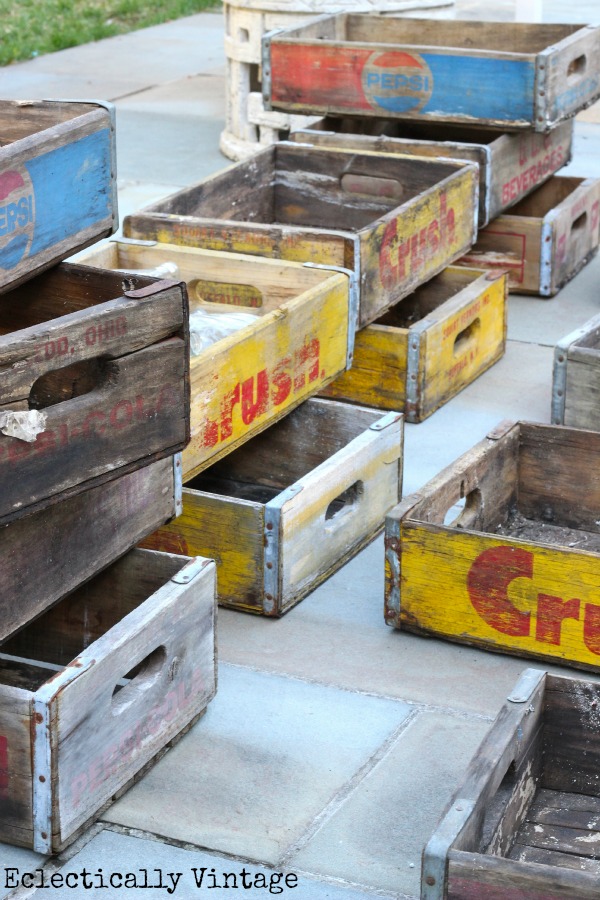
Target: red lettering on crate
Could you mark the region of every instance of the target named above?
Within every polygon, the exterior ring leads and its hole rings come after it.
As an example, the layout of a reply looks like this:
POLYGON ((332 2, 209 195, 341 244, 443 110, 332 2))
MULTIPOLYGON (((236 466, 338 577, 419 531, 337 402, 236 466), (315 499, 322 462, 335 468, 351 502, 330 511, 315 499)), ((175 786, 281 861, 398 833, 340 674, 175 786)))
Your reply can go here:
POLYGON ((4 736, 0 735, 0 799, 7 799, 8 795, 9 781, 8 750, 8 739, 4 736))
MULTIPOLYGON (((128 329, 128 324, 125 316, 119 316, 114 318, 101 321, 88 327, 83 336, 83 344, 87 347, 91 347, 106 344, 126 334, 128 329)), ((45 362, 56 358, 67 357, 82 349, 81 345, 73 343, 67 334, 39 344, 34 351, 34 360, 38 362, 45 362)))
POLYGON ((384 232, 380 251, 379 262, 380 275, 383 286, 388 290, 411 275, 419 271, 442 249, 450 248, 455 241, 455 212, 453 207, 447 208, 447 196, 444 191, 440 196, 439 216, 405 240, 402 240, 398 229, 404 227, 399 219, 394 219, 389 222, 384 232))
MULTIPOLYGON (((112 743, 107 744, 99 755, 92 759, 84 770, 75 775, 70 783, 71 801, 76 808, 88 794, 96 792, 147 745, 152 736, 159 736, 166 731, 166 726, 195 704, 205 691, 207 687, 202 669, 196 668, 192 673, 190 678, 183 679, 168 691, 159 693, 158 699, 162 701, 139 720, 133 717, 132 724, 112 743)), ((158 745, 154 744, 155 752, 165 743, 159 741, 158 745)))
POLYGON ((308 338, 298 350, 278 362, 273 369, 263 369, 243 382, 239 382, 221 398, 219 420, 207 418, 200 427, 197 442, 202 447, 211 447, 230 438, 234 431, 234 411, 238 407, 243 424, 248 426, 285 402, 289 396, 303 391, 306 385, 315 381, 320 376, 320 344, 318 338, 308 338))
MULTIPOLYGON (((512 203, 531 190, 544 179, 563 165, 565 158, 565 153, 562 145, 547 153, 543 146, 535 153, 531 154, 531 159, 536 160, 532 165, 503 184, 502 189, 502 205, 512 203), (545 153, 542 158, 537 158, 545 153)), ((524 166, 529 160, 526 150, 521 149, 520 165, 524 166)))
MULTIPOLYGON (((534 554, 521 548, 508 546, 499 546, 485 551, 478 556, 468 573, 467 586, 470 600, 477 613, 495 630, 507 636, 531 637, 531 613, 520 610, 511 601, 508 595, 509 585, 517 578, 533 579, 534 554)), ((538 643, 560 646, 562 639, 562 622, 568 619, 580 622, 583 607, 583 642, 590 652, 600 655, 600 605, 584 602, 576 597, 568 599, 539 592, 537 596, 535 639, 538 643)))
POLYGON ((5 459, 12 463, 17 463, 26 457, 57 451, 62 447, 66 447, 79 438, 88 439, 95 434, 101 435, 110 430, 119 431, 132 425, 137 425, 159 417, 164 411, 172 408, 177 404, 178 388, 168 384, 163 386, 156 401, 149 404, 143 396, 139 395, 132 399, 126 398, 120 400, 107 412, 97 409, 88 413, 85 419, 66 423, 61 423, 57 429, 49 429, 39 434, 34 442, 26 443, 15 438, 2 438, 0 445, 0 462, 5 459))

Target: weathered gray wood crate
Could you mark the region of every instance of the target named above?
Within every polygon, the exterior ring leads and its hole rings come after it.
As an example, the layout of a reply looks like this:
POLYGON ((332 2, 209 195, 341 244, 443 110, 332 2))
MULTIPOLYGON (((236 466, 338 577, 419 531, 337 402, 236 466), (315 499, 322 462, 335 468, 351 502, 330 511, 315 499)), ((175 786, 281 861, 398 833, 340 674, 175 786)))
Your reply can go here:
POLYGON ((190 437, 189 323, 186 284, 140 277, 130 282, 120 273, 62 263, 2 295, 0 307, 0 524, 183 449, 190 437))
POLYGON ((595 316, 582 326, 561 339, 556 346, 554 356, 551 415, 553 424, 563 424, 578 428, 600 431, 600 316, 595 316))
POLYGON ((110 235, 118 226, 114 110, 110 104, 98 102, 56 101, 20 101, 0 100, 0 293, 99 239, 110 235))
POLYGON ((0 646, 0 840, 48 853, 58 852, 149 764, 203 712, 216 691, 215 614, 215 563, 211 560, 186 558, 136 549, 129 553, 0 646))
POLYGON ((329 115, 308 128, 293 132, 288 139, 298 142, 307 142, 320 146, 331 146, 361 151, 394 152, 424 157, 462 159, 476 162, 479 167, 479 227, 481 228, 524 197, 570 161, 573 136, 573 120, 566 121, 544 134, 533 132, 500 133, 491 129, 423 122, 402 122, 392 119, 335 117, 329 115))
POLYGON ((600 684, 530 669, 525 671, 506 701, 469 768, 423 854, 421 899, 426 900, 566 900, 598 900, 600 869, 600 787, 597 780, 600 763, 599 716, 600 684))

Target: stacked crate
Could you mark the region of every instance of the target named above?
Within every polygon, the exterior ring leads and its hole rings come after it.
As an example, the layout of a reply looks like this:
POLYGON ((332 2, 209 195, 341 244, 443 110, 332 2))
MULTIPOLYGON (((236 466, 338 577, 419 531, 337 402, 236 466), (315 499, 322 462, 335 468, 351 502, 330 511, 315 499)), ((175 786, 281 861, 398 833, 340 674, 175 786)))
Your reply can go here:
POLYGON ((57 262, 114 231, 116 220, 113 117, 111 109, 96 103, 47 102, 0 102, 0 187, 1 193, 0 294, 0 524, 3 530, 0 602, 0 839, 46 853, 59 852, 119 792, 205 709, 215 690, 214 610, 215 568, 211 560, 191 560, 131 548, 181 510, 181 451, 189 439, 188 299, 184 284, 145 277, 132 284, 113 272, 57 262))

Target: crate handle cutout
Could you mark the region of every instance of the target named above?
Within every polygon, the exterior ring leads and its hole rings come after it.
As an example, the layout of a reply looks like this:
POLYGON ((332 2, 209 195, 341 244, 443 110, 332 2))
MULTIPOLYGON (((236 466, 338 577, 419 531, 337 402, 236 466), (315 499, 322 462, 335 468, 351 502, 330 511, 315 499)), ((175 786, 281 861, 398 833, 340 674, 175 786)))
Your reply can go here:
POLYGON ((132 705, 137 698, 141 696, 156 683, 164 667, 167 657, 166 647, 161 645, 149 654, 139 663, 119 680, 114 688, 111 701, 113 715, 119 715, 132 705))
POLYGON ((453 352, 455 356, 459 356, 463 354, 467 348, 472 342, 476 341, 481 327, 481 322, 479 318, 475 318, 468 326, 458 333, 454 341, 453 352))
POLYGON ((587 59, 585 54, 582 54, 571 61, 568 66, 567 71, 567 80, 570 82, 577 80, 585 72, 587 65, 587 59))
POLYGON ((443 520, 443 525, 447 527, 456 528, 468 528, 475 520, 481 509, 482 502, 481 491, 476 487, 465 495, 464 488, 464 482, 461 482, 460 499, 449 508, 446 513, 443 520))
POLYGON ((331 521, 348 512, 357 505, 360 497, 364 492, 364 483, 359 480, 341 493, 329 503, 325 513, 325 521, 331 521))
POLYGON ((188 290, 190 301, 198 303, 216 303, 256 309, 263 307, 264 303, 263 293, 253 285, 195 279, 188 282, 188 290))
POLYGON ((30 390, 28 401, 30 409, 43 409, 91 393, 107 381, 109 365, 107 361, 93 359, 82 361, 46 372, 35 381, 30 390))
POLYGON ((586 229, 587 225, 587 211, 584 210, 571 224, 571 233, 582 232, 586 229))
POLYGON ((353 194, 386 199, 397 200, 401 199, 404 193, 403 187, 396 179, 367 175, 345 173, 340 180, 340 185, 345 192, 353 194))
POLYGON ((516 762, 514 758, 509 764, 503 777, 495 792, 490 798, 486 806, 483 821, 481 827, 481 847, 489 848, 517 784, 516 762))

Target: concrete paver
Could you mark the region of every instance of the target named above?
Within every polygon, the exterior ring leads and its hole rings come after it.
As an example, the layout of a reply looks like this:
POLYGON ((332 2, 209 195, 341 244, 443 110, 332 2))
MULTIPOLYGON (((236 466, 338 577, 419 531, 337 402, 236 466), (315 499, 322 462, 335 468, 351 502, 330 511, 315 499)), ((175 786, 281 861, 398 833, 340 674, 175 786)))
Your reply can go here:
POLYGON ((489 726, 488 721, 476 721, 434 713, 423 713, 414 720, 381 763, 368 774, 347 801, 299 851, 290 857, 289 864, 302 870, 337 876, 383 889, 400 891, 411 897, 419 894, 420 864, 421 851, 435 827, 458 781, 489 726))
POLYGON ((343 790, 379 749, 401 727, 411 710, 405 703, 380 699, 242 668, 221 665, 218 696, 192 731, 104 816, 107 821, 274 865, 339 791, 343 790))
POLYGON ((30 850, 18 847, 14 847, 0 843, 0 900, 4 900, 13 890, 13 881, 12 876, 16 873, 6 873, 6 869, 15 868, 23 872, 25 871, 30 872, 44 865, 45 857, 30 850))

